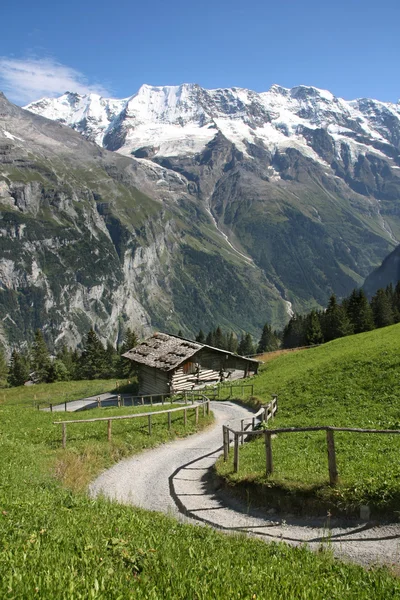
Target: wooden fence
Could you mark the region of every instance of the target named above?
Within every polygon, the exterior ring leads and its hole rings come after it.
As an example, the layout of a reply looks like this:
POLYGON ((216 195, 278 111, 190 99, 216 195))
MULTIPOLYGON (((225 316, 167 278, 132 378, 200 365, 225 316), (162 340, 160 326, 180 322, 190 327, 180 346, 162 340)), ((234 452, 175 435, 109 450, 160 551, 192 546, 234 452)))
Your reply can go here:
POLYGON ((400 434, 400 430, 384 430, 326 426, 315 426, 299 428, 283 428, 259 430, 247 431, 236 431, 224 425, 223 439, 224 441, 224 460, 228 460, 230 441, 230 434, 232 433, 234 437, 234 472, 237 473, 239 469, 239 437, 247 436, 247 439, 264 436, 265 444, 266 470, 266 475, 270 475, 273 471, 272 437, 284 433, 292 433, 316 431, 326 431, 328 462, 329 480, 331 485, 336 485, 338 481, 338 475, 334 435, 334 431, 343 432, 348 432, 366 434, 400 434))
POLYGON ((195 421, 197 426, 199 418, 199 408, 202 407, 203 411, 203 416, 210 413, 210 398, 203 396, 200 402, 196 403, 193 402, 191 406, 186 405, 182 407, 172 409, 143 413, 139 413, 128 415, 108 417, 104 417, 52 422, 56 425, 62 425, 62 447, 66 449, 67 433, 67 425, 94 422, 107 421, 107 433, 108 441, 111 441, 112 437, 112 421, 147 417, 148 421, 148 427, 149 435, 152 435, 152 417, 167 413, 168 423, 168 429, 171 430, 171 414, 175 412, 183 412, 184 426, 187 424, 187 410, 195 410, 195 421))
POLYGON ((268 423, 268 421, 274 417, 278 409, 278 399, 277 395, 273 395, 272 400, 269 404, 261 407, 260 410, 251 417, 241 420, 241 431, 236 431, 223 424, 223 439, 224 461, 227 461, 229 455, 230 445, 230 433, 233 433, 234 445, 234 472, 237 472, 239 463, 239 436, 241 440, 241 444, 243 444, 246 436, 247 441, 250 435, 254 433, 259 434, 263 432, 258 430, 255 427, 263 422, 268 423), (259 420, 257 424, 257 419, 259 420))

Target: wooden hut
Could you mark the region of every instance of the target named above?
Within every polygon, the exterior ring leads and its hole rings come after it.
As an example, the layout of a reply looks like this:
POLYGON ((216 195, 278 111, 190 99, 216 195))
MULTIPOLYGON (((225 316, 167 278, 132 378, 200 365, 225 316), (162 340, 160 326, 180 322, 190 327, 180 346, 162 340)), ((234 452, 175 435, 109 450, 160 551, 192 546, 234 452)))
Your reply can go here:
POLYGON ((230 352, 179 337, 162 333, 155 334, 123 355, 138 366, 140 395, 157 395, 173 393, 186 390, 199 389, 205 385, 247 377, 256 374, 259 364, 256 360, 236 355, 230 352))

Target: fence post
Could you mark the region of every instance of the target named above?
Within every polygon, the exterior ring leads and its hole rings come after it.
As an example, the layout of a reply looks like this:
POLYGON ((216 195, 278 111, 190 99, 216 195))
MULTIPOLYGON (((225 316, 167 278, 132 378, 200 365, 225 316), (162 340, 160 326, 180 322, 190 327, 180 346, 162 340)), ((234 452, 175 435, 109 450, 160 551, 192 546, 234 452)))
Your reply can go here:
POLYGON ((117 402, 119 409, 121 406, 121 397, 119 394, 117 397, 117 402))
POLYGON ((142 395, 141 400, 142 406, 144 406, 144 398, 142 395))
POLYGON ((328 458, 329 477, 330 481, 330 485, 336 485, 338 481, 338 475, 336 461, 336 456, 334 438, 334 434, 333 430, 327 430, 326 433, 327 442, 328 458))
POLYGON ((184 427, 186 427, 187 423, 187 410, 185 407, 184 412, 184 427))
POLYGON ((275 394, 273 394, 272 397, 275 409, 275 413, 273 413, 274 416, 278 410, 278 396, 275 394))
POLYGON ((53 405, 54 404, 50 403, 50 412, 53 412, 53 405))
POLYGON ((203 400, 202 407, 203 405, 203 417, 205 417, 206 411, 206 404, 203 400))
POLYGON ((161 398, 162 405, 164 405, 164 395, 162 395, 161 398))
POLYGON ((108 421, 107 436, 108 434, 108 441, 111 442, 111 434, 112 422, 110 418, 108 421))
POLYGON ((207 415, 211 414, 210 413, 210 402, 208 398, 207 400, 207 415))
POLYGON ((67 412, 67 402, 64 403, 65 408, 65 412, 67 412))
POLYGON ((272 436, 271 432, 265 431, 265 439, 266 461, 266 472, 267 476, 271 474, 273 471, 272 450, 272 446, 271 442, 272 436))
POLYGON ((198 404, 195 408, 195 424, 198 425, 199 419, 199 409, 198 404))
POLYGON ((171 412, 168 412, 168 430, 171 430, 171 412))
POLYGON ((149 413, 148 418, 148 424, 149 434, 151 437, 152 433, 152 425, 151 416, 149 413))
POLYGON ((62 426, 62 446, 65 450, 66 446, 67 433, 66 430, 66 423, 63 423, 62 426))
POLYGON ((224 457, 224 461, 225 463, 228 459, 229 451, 229 439, 226 438, 228 438, 227 433, 229 434, 225 425, 223 425, 223 443, 224 457))
POLYGON ((153 396, 150 396, 150 405, 153 406, 153 396))
POLYGON ((97 408, 100 408, 100 397, 97 397, 97 408))
POLYGON ((237 473, 239 469, 239 434, 235 432, 234 437, 234 472, 237 473))
MULTIPOLYGON (((242 419, 241 422, 241 430, 243 433, 244 429, 244 419, 242 419)), ((243 446, 244 441, 244 437, 242 433, 241 439, 241 443, 243 446)))
POLYGON ((255 430, 255 417, 253 417, 252 420, 252 430, 255 430))

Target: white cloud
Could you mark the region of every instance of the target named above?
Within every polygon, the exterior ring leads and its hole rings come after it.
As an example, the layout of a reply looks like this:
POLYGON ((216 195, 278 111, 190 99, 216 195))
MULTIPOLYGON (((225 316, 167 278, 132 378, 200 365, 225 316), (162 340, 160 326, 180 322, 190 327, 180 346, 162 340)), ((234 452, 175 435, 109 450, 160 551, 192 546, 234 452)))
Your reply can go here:
POLYGON ((96 93, 105 96, 110 96, 110 92, 101 85, 89 83, 86 77, 80 72, 49 58, 39 59, 19 59, 0 57, 0 88, 9 99, 19 104, 25 104, 43 97, 52 97, 60 95, 67 91, 74 92, 81 94, 96 93))

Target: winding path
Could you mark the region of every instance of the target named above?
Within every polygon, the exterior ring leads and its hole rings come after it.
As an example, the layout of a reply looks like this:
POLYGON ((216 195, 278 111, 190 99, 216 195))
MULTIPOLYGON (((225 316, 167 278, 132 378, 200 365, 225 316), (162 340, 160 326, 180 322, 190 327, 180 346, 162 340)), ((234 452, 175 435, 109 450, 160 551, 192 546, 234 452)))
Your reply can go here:
POLYGON ((247 409, 229 402, 212 402, 211 406, 216 418, 215 425, 203 432, 184 439, 169 443, 122 461, 99 476, 90 486, 90 493, 94 496, 100 494, 125 504, 130 504, 151 510, 163 512, 189 522, 200 522, 226 531, 244 532, 267 541, 284 541, 293 545, 307 543, 309 547, 316 550, 323 544, 328 544, 336 555, 366 565, 373 563, 398 564, 400 556, 400 524, 377 525, 359 522, 340 523, 317 518, 299 519, 266 514, 226 497, 225 493, 214 489, 210 475, 210 468, 221 453, 221 425, 228 422, 234 427, 239 425, 240 419, 253 415, 247 409))

